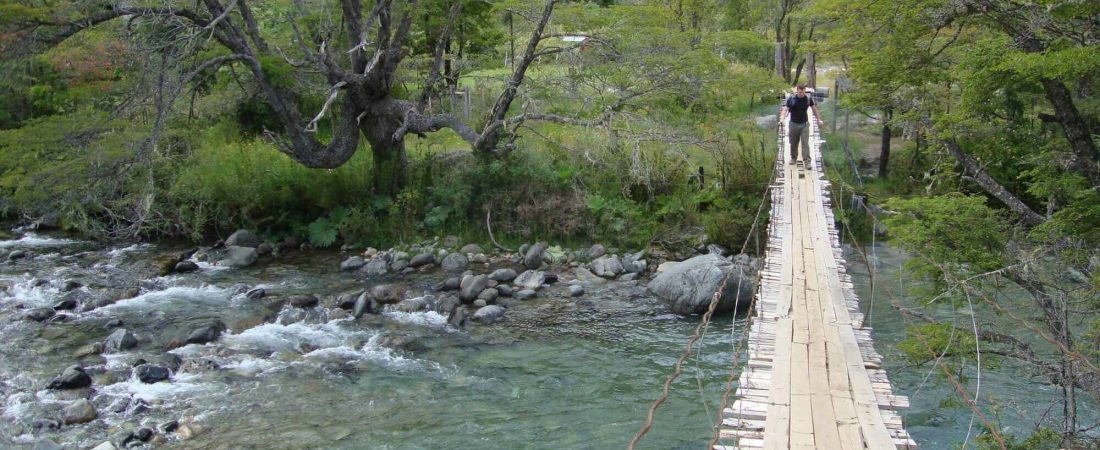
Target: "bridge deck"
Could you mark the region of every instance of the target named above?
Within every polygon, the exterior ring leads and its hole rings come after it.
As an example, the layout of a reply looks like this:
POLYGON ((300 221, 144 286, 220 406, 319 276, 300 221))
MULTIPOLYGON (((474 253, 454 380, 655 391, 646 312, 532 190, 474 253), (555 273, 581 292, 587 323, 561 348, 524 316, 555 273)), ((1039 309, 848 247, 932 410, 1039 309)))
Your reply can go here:
POLYGON ((908 407, 908 399, 894 394, 871 341, 870 329, 862 327, 863 317, 844 266, 828 197, 828 182, 822 179, 820 143, 815 125, 811 131, 812 167, 785 164, 787 156, 784 126, 780 133, 780 169, 772 193, 773 201, 768 250, 749 340, 749 361, 741 375, 735 403, 725 410, 721 434, 724 442, 737 442, 735 447, 719 446, 715 448, 766 449, 865 449, 916 448, 894 409, 908 407))

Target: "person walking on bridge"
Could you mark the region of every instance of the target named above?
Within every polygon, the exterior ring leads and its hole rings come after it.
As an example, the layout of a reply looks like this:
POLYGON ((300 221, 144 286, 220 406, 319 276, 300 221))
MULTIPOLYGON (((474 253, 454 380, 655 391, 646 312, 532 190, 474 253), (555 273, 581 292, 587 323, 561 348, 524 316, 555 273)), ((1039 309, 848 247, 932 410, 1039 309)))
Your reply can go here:
POLYGON ((789 164, 795 164, 798 157, 798 147, 801 142, 802 158, 807 167, 811 162, 809 143, 809 127, 807 110, 812 108, 815 117, 820 127, 824 123, 821 119, 819 111, 811 96, 807 95, 806 86, 801 84, 796 87, 796 95, 787 98, 780 120, 780 124, 789 114, 790 118, 788 129, 790 152, 789 164))

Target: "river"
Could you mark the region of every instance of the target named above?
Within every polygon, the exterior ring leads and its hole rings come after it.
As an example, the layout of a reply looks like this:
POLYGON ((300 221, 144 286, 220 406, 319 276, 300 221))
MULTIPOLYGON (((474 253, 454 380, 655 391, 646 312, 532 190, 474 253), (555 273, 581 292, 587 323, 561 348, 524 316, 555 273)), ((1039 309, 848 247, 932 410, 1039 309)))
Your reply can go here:
MULTIPOLYGON (((104 246, 74 238, 19 232, 0 249, 27 251, 29 257, 0 265, 0 380, 4 420, 0 420, 0 442, 29 448, 41 438, 75 448, 90 448, 122 432, 179 421, 190 425, 188 440, 177 433, 162 433, 153 441, 171 448, 336 448, 408 449, 623 448, 637 430, 699 319, 672 315, 645 288, 644 281, 589 284, 583 297, 570 298, 564 285, 552 285, 532 301, 512 301, 504 322, 453 329, 437 312, 391 312, 355 320, 322 307, 304 310, 244 296, 248 288, 261 287, 277 297, 308 292, 324 299, 365 286, 362 277, 337 270, 344 255, 334 251, 293 252, 246 269, 226 269, 202 263, 196 273, 147 277, 149 262, 186 248, 172 244, 104 246), (45 389, 48 380, 79 360, 95 380, 90 398, 98 417, 87 424, 35 429, 36 419, 57 417, 73 394, 45 389), (171 349, 184 362, 169 381, 145 384, 129 375, 137 359, 158 360, 173 341, 213 319, 221 319, 230 329, 215 342, 171 349), (45 324, 21 319, 28 309, 55 304, 70 280, 78 280, 82 299, 114 298, 129 288, 136 296, 74 314, 66 321, 45 324), (85 345, 102 341, 119 325, 137 336, 137 348, 103 355, 73 356, 85 345)), ((952 391, 935 373, 921 386, 929 366, 907 367, 895 346, 904 335, 903 322, 882 292, 902 292, 888 281, 905 256, 881 244, 875 249, 880 272, 872 318, 878 345, 897 390, 913 397, 907 417, 910 431, 922 448, 942 448, 964 441, 970 422, 969 408, 951 403, 952 391)), ((719 317, 709 326, 702 350, 692 356, 640 448, 695 450, 709 441, 733 353, 730 335, 741 330, 742 319, 719 317)), ((996 402, 999 421, 1024 433, 1051 403, 1057 391, 1006 363, 982 374, 982 403, 996 402)), ((427 293, 445 275, 432 272, 387 280, 427 293)), ((871 306, 866 274, 858 266, 851 269, 865 307, 871 306)))

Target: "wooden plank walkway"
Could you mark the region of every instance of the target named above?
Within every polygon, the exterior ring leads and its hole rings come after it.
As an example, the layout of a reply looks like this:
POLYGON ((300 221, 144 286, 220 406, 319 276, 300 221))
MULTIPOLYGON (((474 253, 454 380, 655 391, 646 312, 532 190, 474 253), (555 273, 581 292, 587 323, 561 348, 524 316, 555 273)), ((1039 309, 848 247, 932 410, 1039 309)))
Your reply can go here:
POLYGON ((845 273, 843 257, 831 208, 828 181, 824 181, 819 138, 816 125, 811 128, 812 167, 786 164, 789 155, 785 124, 780 130, 777 175, 772 191, 772 206, 768 245, 748 345, 748 362, 740 377, 735 402, 725 410, 720 434, 723 444, 715 449, 917 449, 916 443, 908 436, 897 409, 909 407, 907 397, 895 395, 873 345, 870 328, 865 327, 850 277, 845 273))

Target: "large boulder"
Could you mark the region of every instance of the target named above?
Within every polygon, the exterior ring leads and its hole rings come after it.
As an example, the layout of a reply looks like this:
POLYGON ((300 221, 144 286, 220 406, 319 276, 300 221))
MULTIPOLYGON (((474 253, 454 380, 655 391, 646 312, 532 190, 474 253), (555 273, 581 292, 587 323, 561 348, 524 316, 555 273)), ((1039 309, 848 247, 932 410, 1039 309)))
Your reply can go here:
POLYGON ((448 255, 442 260, 441 265, 444 270, 455 272, 462 271, 468 266, 469 262, 468 258, 463 253, 453 253, 448 255))
POLYGON ((255 248, 239 246, 228 246, 225 255, 219 262, 220 265, 239 268, 249 266, 255 263, 258 258, 258 254, 255 248))
POLYGON ((262 240, 254 234, 247 230, 241 229, 235 232, 226 239, 225 244, 227 246, 234 246, 255 248, 261 245, 262 240))
POLYGON ((488 287, 489 278, 485 275, 469 275, 471 276, 464 277, 460 286, 460 298, 464 301, 472 301, 476 299, 480 293, 488 287))
POLYGON ((539 242, 528 248, 525 254, 524 261, 525 268, 533 270, 541 267, 543 254, 547 246, 547 244, 543 242, 539 242))
POLYGON ((546 273, 542 271, 529 270, 524 272, 514 279, 514 284, 515 286, 531 290, 538 289, 544 284, 546 283, 546 273))
POLYGON ((619 257, 615 255, 606 255, 592 261, 589 265, 590 269, 595 275, 606 278, 613 278, 624 272, 622 263, 619 257))
POLYGON ((111 333, 104 342, 104 352, 112 353, 127 350, 134 347, 138 344, 136 337, 125 329, 120 328, 111 333))
POLYGON ((86 373, 82 367, 74 365, 67 368, 57 377, 53 378, 47 386, 48 389, 54 390, 77 389, 91 386, 92 380, 90 376, 86 373))
POLYGON ((754 272, 748 267, 738 270, 738 266, 717 254, 712 253, 692 258, 675 265, 662 272, 648 284, 648 289, 666 303, 675 314, 699 314, 706 313, 714 293, 719 290, 728 275, 728 279, 720 296, 716 311, 721 312, 732 311, 736 306, 743 310, 748 307, 754 290, 754 272))

